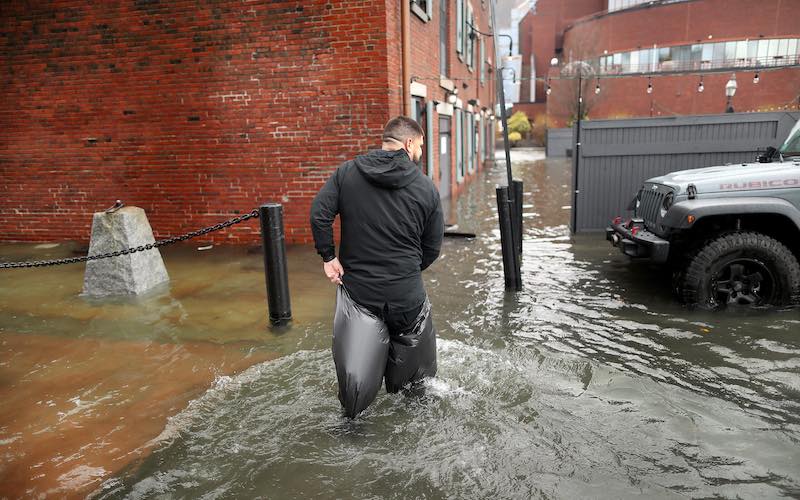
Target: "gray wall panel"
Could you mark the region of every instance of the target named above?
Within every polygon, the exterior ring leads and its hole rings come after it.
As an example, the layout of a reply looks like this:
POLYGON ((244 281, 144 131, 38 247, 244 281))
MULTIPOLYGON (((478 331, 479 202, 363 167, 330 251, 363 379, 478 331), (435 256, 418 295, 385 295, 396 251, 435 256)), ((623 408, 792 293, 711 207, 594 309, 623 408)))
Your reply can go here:
POLYGON ((566 157, 566 150, 573 147, 573 128, 564 128, 558 129, 552 128, 547 130, 547 142, 546 153, 547 157, 566 157))

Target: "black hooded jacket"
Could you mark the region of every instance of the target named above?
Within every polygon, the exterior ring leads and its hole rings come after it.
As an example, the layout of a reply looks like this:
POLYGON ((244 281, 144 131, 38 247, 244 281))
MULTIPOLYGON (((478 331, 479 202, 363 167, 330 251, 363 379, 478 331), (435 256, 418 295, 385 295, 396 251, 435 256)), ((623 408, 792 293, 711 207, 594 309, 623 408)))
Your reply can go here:
POLYGON ((403 148, 395 151, 373 150, 341 165, 326 182, 313 200, 310 221, 317 251, 326 263, 336 257, 332 227, 335 217, 339 213, 341 222, 340 261, 344 270, 342 280, 355 301, 374 310, 382 310, 385 304, 393 311, 407 311, 420 306, 426 296, 420 272, 430 266, 439 255, 444 231, 443 215, 438 192, 430 178, 424 175, 403 148))

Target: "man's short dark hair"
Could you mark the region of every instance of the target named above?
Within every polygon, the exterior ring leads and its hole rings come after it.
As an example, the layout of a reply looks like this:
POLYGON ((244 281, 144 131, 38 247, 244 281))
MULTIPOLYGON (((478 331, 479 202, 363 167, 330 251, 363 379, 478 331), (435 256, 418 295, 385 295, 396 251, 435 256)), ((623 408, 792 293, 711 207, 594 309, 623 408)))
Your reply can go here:
POLYGON ((389 142, 391 138, 403 143, 410 139, 415 139, 424 135, 423 130, 418 123, 414 120, 405 116, 398 116, 393 118, 385 125, 382 138, 383 142, 389 142))

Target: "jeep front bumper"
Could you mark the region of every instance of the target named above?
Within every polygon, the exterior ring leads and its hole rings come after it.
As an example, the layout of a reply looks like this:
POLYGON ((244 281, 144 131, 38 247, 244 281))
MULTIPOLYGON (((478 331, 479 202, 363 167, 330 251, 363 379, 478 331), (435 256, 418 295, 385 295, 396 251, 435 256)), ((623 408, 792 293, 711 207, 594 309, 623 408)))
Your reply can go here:
POLYGON ((632 219, 626 222, 612 223, 610 227, 606 227, 606 238, 624 254, 636 258, 648 258, 657 263, 666 262, 669 254, 669 241, 662 238, 646 230, 642 219, 632 219))

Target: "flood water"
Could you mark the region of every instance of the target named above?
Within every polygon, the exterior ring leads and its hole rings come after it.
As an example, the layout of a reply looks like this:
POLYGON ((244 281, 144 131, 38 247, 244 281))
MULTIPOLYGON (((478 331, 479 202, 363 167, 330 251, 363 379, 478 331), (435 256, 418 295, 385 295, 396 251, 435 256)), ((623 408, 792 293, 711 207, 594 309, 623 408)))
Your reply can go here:
MULTIPOLYGON (((516 177, 525 181, 523 292, 504 291, 494 186, 506 182, 503 163, 486 172, 449 208, 446 221, 478 236, 471 240, 445 238, 441 257, 424 275, 438 333, 439 373, 425 383, 424 394, 383 394, 354 422, 341 417, 330 347, 335 291, 311 246, 288 248, 294 322, 288 332, 267 329, 263 270, 260 255, 243 248, 215 248, 201 253, 191 246, 163 249, 171 286, 137 301, 89 302, 79 297, 83 265, 4 271, 0 283, 0 451, 0 496, 91 496, 95 498, 448 498, 800 497, 800 313, 797 309, 715 312, 686 310, 670 294, 668 277, 644 263, 631 263, 596 233, 569 237, 569 161, 542 159, 540 152, 522 151, 512 163, 516 177)), ((0 255, 3 260, 43 259, 71 255, 72 246, 2 245, 0 255)))

